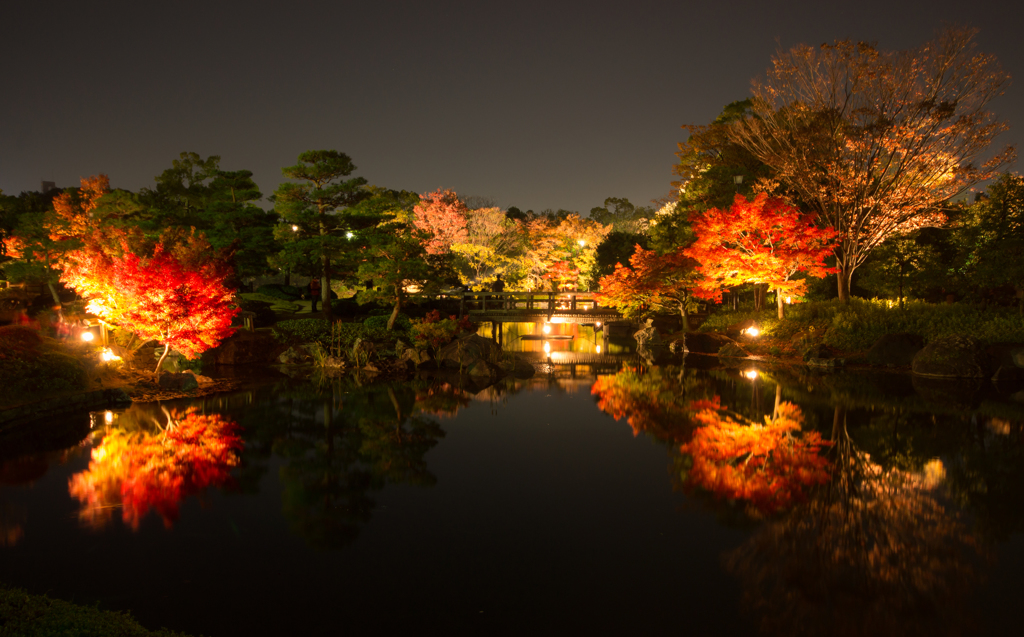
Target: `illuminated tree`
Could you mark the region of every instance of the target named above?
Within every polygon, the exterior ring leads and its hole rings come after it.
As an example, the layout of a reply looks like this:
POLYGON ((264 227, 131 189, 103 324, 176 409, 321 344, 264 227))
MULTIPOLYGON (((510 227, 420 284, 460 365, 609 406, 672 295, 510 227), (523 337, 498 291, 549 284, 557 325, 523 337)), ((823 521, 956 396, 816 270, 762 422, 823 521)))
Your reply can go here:
POLYGON ((631 268, 618 263, 613 273, 601 279, 598 299, 601 304, 617 308, 627 317, 638 317, 650 312, 663 310, 680 312, 684 330, 689 330, 689 314, 697 308, 699 285, 702 279, 697 270, 697 261, 685 255, 682 247, 664 255, 658 255, 655 251, 647 250, 638 245, 630 261, 631 268))
POLYGON ((425 233, 425 246, 429 254, 443 254, 449 251, 453 244, 466 242, 467 234, 467 207, 453 190, 439 189, 437 191, 420 195, 420 202, 413 208, 413 222, 417 228, 425 233))
POLYGON ((692 225, 696 241, 682 252, 699 262, 698 270, 704 277, 699 296, 720 301, 724 288, 747 283, 762 284, 776 291, 779 319, 784 317, 784 296, 801 296, 806 290, 806 280, 792 278, 798 271, 819 278, 829 273, 823 261, 831 251, 835 232, 830 228, 815 228, 812 216, 803 214, 778 198, 770 198, 763 192, 750 201, 738 194, 729 210, 714 208, 693 216, 692 225))
POLYGON ((802 432, 803 416, 801 409, 792 403, 780 402, 772 416, 766 416, 764 425, 741 421, 723 412, 717 398, 707 403, 693 418, 702 426, 695 430, 692 440, 681 446, 681 451, 692 456, 692 463, 684 483, 710 492, 721 498, 743 501, 761 514, 770 514, 787 509, 806 498, 811 488, 829 480, 829 460, 819 452, 827 444, 817 432, 802 432))
POLYGON ((552 280, 548 273, 553 266, 560 263, 565 264, 558 267, 575 273, 563 284, 579 289, 586 283, 581 276, 592 271, 597 247, 611 230, 611 226, 584 219, 575 213, 568 213, 563 217, 554 216, 534 218, 527 225, 528 247, 526 255, 527 266, 529 270, 527 284, 532 290, 541 287, 541 281, 546 278, 552 280))
POLYGON ((801 45, 775 55, 766 79, 753 85, 753 113, 732 128, 732 138, 775 172, 775 177, 840 236, 836 249, 839 298, 849 301, 851 275, 873 249, 889 237, 943 222, 942 205, 974 184, 995 176, 997 168, 1013 159, 1013 149, 1007 149, 976 166, 996 136, 1008 127, 987 110, 990 102, 1001 94, 1009 79, 992 56, 976 52, 973 29, 947 29, 934 40, 915 50, 894 52, 878 50, 874 45, 846 40, 815 47, 801 45))
POLYGON ((148 251, 137 234, 119 234, 119 250, 114 251, 106 241, 89 236, 81 249, 70 253, 61 279, 89 301, 88 310, 108 322, 133 333, 143 341, 158 340, 166 346, 155 370, 156 374, 171 347, 191 359, 217 344, 232 333, 231 320, 239 311, 232 303, 233 291, 223 284, 231 272, 226 263, 200 234, 169 231, 148 251))
POLYGON ((95 527, 102 527, 108 522, 112 511, 120 505, 123 521, 134 529, 151 509, 157 511, 168 529, 177 518, 181 500, 211 487, 220 487, 230 483, 230 470, 237 465, 243 444, 236 424, 216 414, 206 415, 190 412, 179 420, 170 422, 165 431, 154 433, 143 431, 131 433, 121 429, 113 429, 105 433, 101 444, 94 448, 88 469, 69 478, 69 493, 83 504, 78 517, 95 527))
POLYGON ((451 245, 451 251, 459 257, 463 282, 484 285, 494 280, 495 275, 502 275, 510 283, 520 278, 521 260, 520 255, 525 250, 526 234, 522 222, 509 218, 501 209, 494 207, 466 210, 466 232, 464 237, 451 245))

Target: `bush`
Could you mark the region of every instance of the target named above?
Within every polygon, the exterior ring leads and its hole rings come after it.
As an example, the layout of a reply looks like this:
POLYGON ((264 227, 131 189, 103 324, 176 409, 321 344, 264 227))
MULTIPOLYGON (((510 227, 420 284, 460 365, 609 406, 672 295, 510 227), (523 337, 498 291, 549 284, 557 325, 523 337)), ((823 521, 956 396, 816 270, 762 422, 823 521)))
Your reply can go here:
MULTIPOLYGON (((390 312, 386 315, 373 315, 363 321, 363 324, 369 328, 386 329, 388 320, 390 317, 390 312)), ((402 312, 396 318, 394 329, 403 332, 408 332, 412 326, 411 318, 402 312)))
POLYGON ((256 289, 255 293, 264 295, 287 301, 293 301, 301 299, 306 291, 296 286, 277 284, 265 284, 256 289))
POLYGON ((429 345, 436 349, 451 341, 461 332, 466 331, 471 332, 475 331, 475 326, 466 316, 459 320, 453 315, 446 319, 442 319, 439 311, 435 310, 428 313, 425 318, 412 324, 410 332, 415 342, 421 345, 429 345))
POLYGON ((361 312, 361 307, 356 300, 354 296, 349 298, 332 300, 331 305, 332 313, 342 316, 353 316, 361 312))
POLYGON ((331 325, 327 320, 314 318, 283 321, 277 323, 273 329, 274 336, 281 342, 292 345, 297 344, 316 343, 329 353, 340 348, 342 355, 349 357, 357 339, 374 342, 378 352, 393 352, 400 335, 394 332, 390 332, 383 328, 369 327, 361 323, 335 323, 333 334, 331 325))
POLYGON ((88 375, 82 362, 60 343, 41 336, 35 330, 19 326, 0 327, 0 402, 8 402, 47 393, 83 389, 88 385, 88 375))
POLYGON ((325 346, 331 341, 331 325, 326 319, 318 318, 307 318, 282 321, 275 324, 273 328, 273 334, 278 341, 288 344, 313 343, 315 342, 325 346))

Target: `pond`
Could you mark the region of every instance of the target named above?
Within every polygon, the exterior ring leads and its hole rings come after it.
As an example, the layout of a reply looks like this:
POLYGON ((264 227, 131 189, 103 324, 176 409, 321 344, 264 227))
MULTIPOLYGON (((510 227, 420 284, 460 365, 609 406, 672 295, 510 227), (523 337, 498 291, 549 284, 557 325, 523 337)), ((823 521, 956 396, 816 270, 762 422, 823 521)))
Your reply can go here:
POLYGON ((691 355, 677 366, 642 366, 623 353, 559 363, 541 349, 543 372, 528 380, 506 380, 475 395, 435 380, 361 385, 353 380, 275 380, 255 389, 202 399, 133 405, 119 412, 98 412, 60 422, 64 442, 0 448, 0 578, 4 583, 101 608, 130 610, 143 625, 206 635, 441 632, 463 629, 479 634, 565 634, 672 631, 701 635, 756 634, 1005 634, 1016 625, 1024 568, 1024 394, 1019 389, 979 392, 920 385, 901 374, 817 374, 752 367, 727 368, 691 355))

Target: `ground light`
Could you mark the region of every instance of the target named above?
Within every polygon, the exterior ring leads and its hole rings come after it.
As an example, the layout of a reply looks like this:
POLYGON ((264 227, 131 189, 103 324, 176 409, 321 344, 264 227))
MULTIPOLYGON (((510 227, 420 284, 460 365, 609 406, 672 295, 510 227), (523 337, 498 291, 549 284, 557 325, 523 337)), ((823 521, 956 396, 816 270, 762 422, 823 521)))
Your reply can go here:
POLYGON ((758 327, 754 326, 744 329, 741 333, 745 334, 751 337, 757 337, 761 333, 758 327))
POLYGON ((81 339, 85 342, 92 342, 96 336, 90 331, 83 331, 81 334, 81 339))
POLYGON ((748 379, 753 381, 757 379, 760 373, 755 369, 750 369, 743 372, 743 375, 748 379))

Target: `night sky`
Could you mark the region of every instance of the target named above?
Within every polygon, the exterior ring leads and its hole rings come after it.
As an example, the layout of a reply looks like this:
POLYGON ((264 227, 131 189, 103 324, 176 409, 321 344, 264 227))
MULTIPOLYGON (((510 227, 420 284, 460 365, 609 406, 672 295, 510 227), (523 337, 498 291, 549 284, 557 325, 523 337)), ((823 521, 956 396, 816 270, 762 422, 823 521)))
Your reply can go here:
POLYGON ((0 186, 7 195, 38 189, 41 180, 76 186, 80 177, 106 172, 113 186, 135 190, 148 185, 183 151, 220 155, 224 170, 249 169, 266 196, 282 181, 281 170, 307 149, 335 149, 351 155, 361 175, 374 185, 422 192, 444 187, 526 209, 588 210, 612 195, 641 204, 668 195, 681 124, 708 124, 727 103, 748 97, 751 79, 764 73, 776 48, 846 38, 875 41, 886 50, 922 45, 947 23, 979 27, 978 44, 1017 80, 993 108, 1012 130, 998 141, 1019 146, 1024 139, 1024 35, 1018 2, 911 1, 805 2, 418 2, 55 2, 6 0, 0 7, 0 186))

